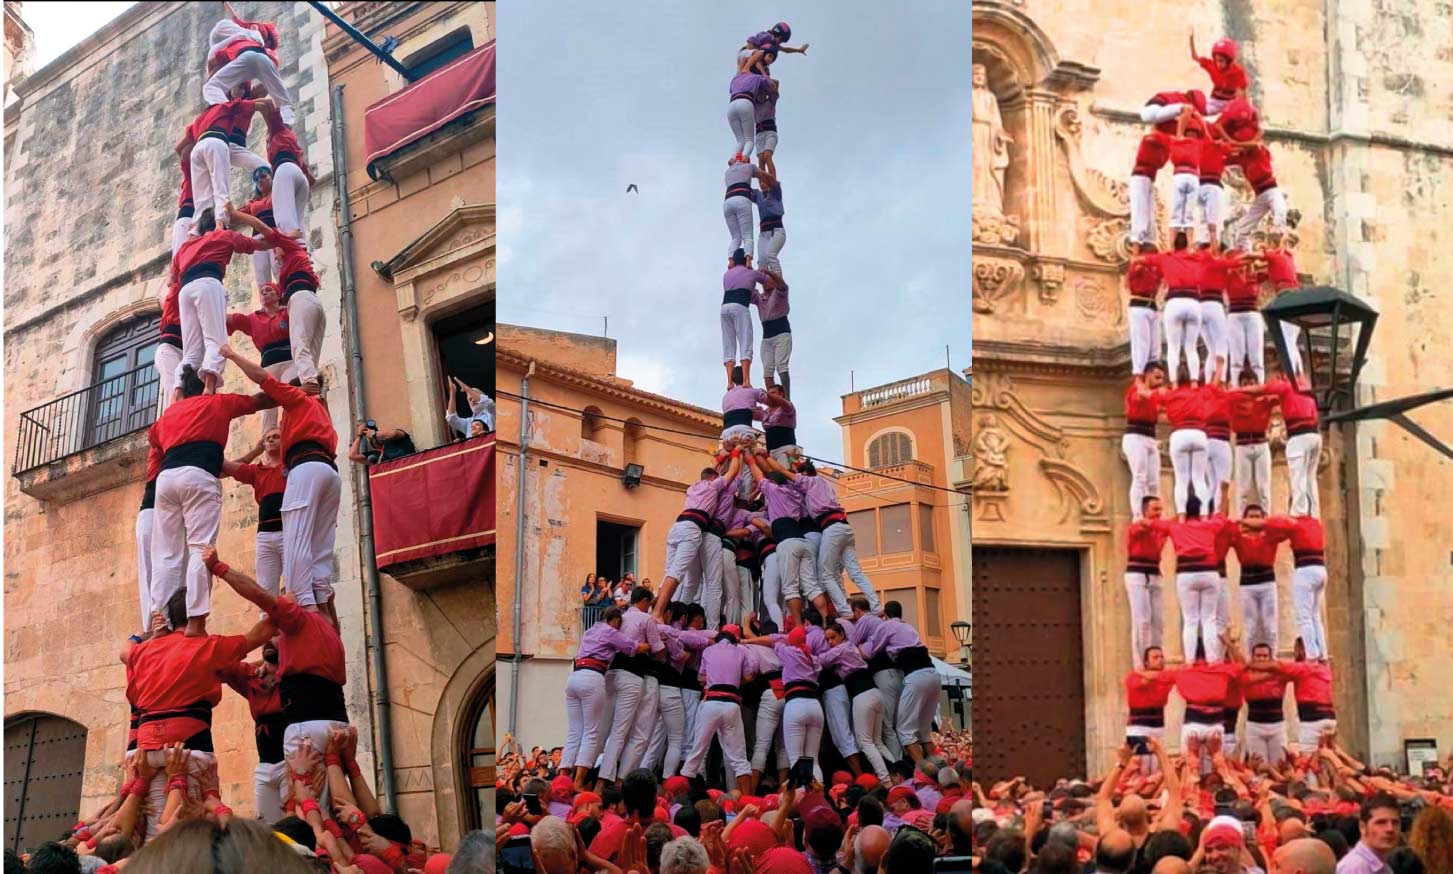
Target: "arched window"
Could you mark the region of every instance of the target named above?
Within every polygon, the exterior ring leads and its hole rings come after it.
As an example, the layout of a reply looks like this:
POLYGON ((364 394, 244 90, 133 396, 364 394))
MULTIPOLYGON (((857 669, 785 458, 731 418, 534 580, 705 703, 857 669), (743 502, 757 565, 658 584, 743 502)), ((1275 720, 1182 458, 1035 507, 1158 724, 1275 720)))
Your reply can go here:
POLYGON ((598 432, 604 423, 602 411, 598 408, 592 405, 584 409, 581 422, 581 436, 582 440, 596 441, 598 432))
POLYGON ((96 445, 150 425, 154 420, 159 400, 160 382, 153 364, 159 340, 160 313, 152 313, 126 322, 111 329, 97 341, 93 362, 88 419, 90 423, 87 445, 96 445))
POLYGON ((494 701, 495 688, 492 678, 482 684, 466 711, 461 733, 463 759, 460 764, 460 771, 464 776, 466 797, 464 803, 467 830, 480 829, 487 822, 492 822, 495 808, 496 751, 495 744, 494 701))
POLYGON ((56 837, 77 821, 85 762, 87 731, 85 727, 64 718, 48 714, 25 714, 6 723, 4 737, 5 817, 5 845, 18 853, 25 853, 56 837))
POLYGON ((872 440, 868 447, 868 467, 873 469, 901 464, 913 460, 913 446, 912 437, 906 432, 896 431, 881 435, 872 440))

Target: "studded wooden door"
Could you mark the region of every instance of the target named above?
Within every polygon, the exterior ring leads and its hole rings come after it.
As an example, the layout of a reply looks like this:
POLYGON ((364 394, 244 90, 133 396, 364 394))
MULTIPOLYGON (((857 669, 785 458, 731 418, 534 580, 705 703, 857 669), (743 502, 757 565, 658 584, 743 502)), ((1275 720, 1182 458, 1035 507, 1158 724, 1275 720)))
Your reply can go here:
POLYGON ((4 769, 5 800, 4 821, 6 846, 20 853, 28 852, 41 844, 59 838, 77 821, 85 759, 86 727, 60 717, 35 713, 6 723, 4 769))
POLYGON ((1083 776, 1086 764, 1079 558, 1076 551, 977 547, 972 549, 975 692, 973 703, 975 777, 985 784, 1022 774, 1036 786, 1052 786, 1059 777, 1083 776))

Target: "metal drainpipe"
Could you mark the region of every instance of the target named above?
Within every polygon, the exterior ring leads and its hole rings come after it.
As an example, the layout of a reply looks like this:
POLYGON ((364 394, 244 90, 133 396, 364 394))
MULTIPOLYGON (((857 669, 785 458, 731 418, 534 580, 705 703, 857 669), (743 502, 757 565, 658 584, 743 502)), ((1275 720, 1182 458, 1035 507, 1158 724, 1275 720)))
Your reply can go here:
MULTIPOLYGON (((380 583, 377 569, 371 506, 371 489, 366 466, 353 465, 355 490, 358 496, 359 539, 368 604, 369 635, 372 640, 373 667, 376 680, 375 708, 379 757, 383 794, 389 811, 398 812, 393 766, 391 710, 383 645, 383 627, 380 583)), ((333 120, 332 143, 335 166, 334 181, 338 196, 343 254, 340 266, 341 283, 348 321, 345 333, 349 352, 348 363, 353 419, 362 418, 365 407, 363 362, 359 332, 359 309, 354 278, 350 204, 347 190, 345 121, 342 111, 342 84, 333 87, 331 111, 333 120)))
POLYGON ((521 383, 520 443, 518 462, 519 469, 517 491, 516 560, 512 630, 511 684, 508 729, 510 735, 517 743, 519 673, 523 657, 520 637, 522 632, 522 590, 524 577, 525 495, 527 471, 526 464, 529 439, 528 415, 529 381, 535 370, 535 365, 532 360, 521 383))

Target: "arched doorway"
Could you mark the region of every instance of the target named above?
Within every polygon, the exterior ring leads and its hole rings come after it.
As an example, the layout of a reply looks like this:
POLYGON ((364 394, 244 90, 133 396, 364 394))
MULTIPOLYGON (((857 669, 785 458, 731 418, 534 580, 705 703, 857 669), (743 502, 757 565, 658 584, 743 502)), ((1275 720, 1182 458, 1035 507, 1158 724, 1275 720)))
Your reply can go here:
POLYGON ((87 729, 82 725, 52 714, 33 713, 14 717, 6 722, 4 736, 5 846, 19 853, 24 853, 48 841, 55 840, 77 821, 85 762, 87 729))
POLYGON ((459 772, 463 777, 465 830, 479 829, 494 821, 496 768, 494 679, 492 675, 482 681, 465 711, 460 733, 462 757, 459 766, 459 772))

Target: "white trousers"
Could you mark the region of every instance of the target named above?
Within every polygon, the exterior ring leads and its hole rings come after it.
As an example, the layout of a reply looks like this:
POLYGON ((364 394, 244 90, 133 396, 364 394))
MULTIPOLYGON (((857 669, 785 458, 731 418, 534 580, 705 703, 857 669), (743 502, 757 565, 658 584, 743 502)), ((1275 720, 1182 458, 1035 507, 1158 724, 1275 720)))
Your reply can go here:
POLYGON ((202 560, 202 549, 216 544, 220 520, 222 500, 220 483, 216 477, 198 467, 186 466, 164 470, 157 477, 152 536, 152 577, 150 602, 155 610, 163 611, 173 594, 184 586, 187 592, 187 611, 189 617, 207 616, 210 612, 211 576, 202 560))
POLYGON ((686 708, 680 687, 661 686, 659 692, 659 700, 661 720, 665 733, 665 744, 663 764, 664 776, 668 777, 676 774, 685 756, 686 726, 686 708))
POLYGON ((785 227, 772 228, 774 229, 760 231, 758 241, 762 250, 762 255, 757 267, 762 271, 781 276, 782 271, 779 256, 786 242, 785 227))
POLYGON ((681 600, 688 601, 688 595, 692 594, 699 581, 699 563, 697 559, 702 547, 704 533, 700 527, 688 521, 675 521, 668 531, 666 542, 667 550, 665 576, 677 580, 680 586, 681 600))
POLYGON ((787 600, 799 598, 816 587, 817 572, 815 558, 805 539, 793 537, 778 543, 774 553, 778 560, 778 569, 783 597, 787 600))
POLYGON ((1165 105, 1146 104, 1142 108, 1140 114, 1142 121, 1147 124, 1160 124, 1174 120, 1178 117, 1185 104, 1176 103, 1165 105))
POLYGON ((1224 381, 1229 357, 1229 347, 1228 326, 1226 308, 1222 301, 1200 301, 1201 317, 1201 339, 1207 348, 1204 364, 1204 380, 1209 383, 1217 372, 1216 358, 1220 356, 1221 362, 1219 371, 1224 381))
MULTIPOLYGON (((750 612, 756 613, 759 606, 756 602, 756 590, 755 581, 749 567, 735 564, 735 556, 732 561, 737 576, 740 613, 733 619, 734 623, 739 624, 744 616, 750 612)), ((727 574, 732 572, 730 567, 724 566, 724 570, 727 574)))
POLYGON ((285 549, 283 532, 279 531, 258 531, 256 535, 256 582, 274 596, 279 595, 285 549))
POLYGON ((153 364, 158 374, 160 386, 159 411, 164 412, 171 403, 171 396, 177 385, 178 374, 182 360, 182 350, 166 342, 157 345, 153 364))
POLYGON ((1298 345, 1301 333, 1299 327, 1288 322, 1283 322, 1281 326, 1285 343, 1292 361, 1294 375, 1300 375, 1303 371, 1301 351, 1298 345))
POLYGON ((1319 432, 1292 435, 1287 439, 1285 449, 1291 494, 1288 515, 1305 515, 1320 516, 1320 507, 1317 471, 1322 445, 1322 438, 1319 432))
POLYGON ((1162 645, 1163 627, 1163 586, 1160 575, 1126 571, 1124 578, 1131 614, 1132 664, 1143 668, 1143 657, 1147 648, 1162 645))
POLYGON ((734 775, 738 778, 750 775, 753 768, 746 755, 744 726, 742 721, 740 705, 734 702, 717 700, 703 700, 699 708, 698 717, 692 748, 681 770, 682 775, 690 778, 698 776, 714 736, 719 739, 723 753, 734 775))
POLYGON ((1325 719, 1316 721, 1300 722, 1298 732, 1298 742, 1301 752, 1305 754, 1316 749, 1323 734, 1335 734, 1337 726, 1336 719, 1325 719))
POLYGON ((1328 656, 1326 633, 1322 617, 1322 602, 1327 580, 1326 567, 1319 565, 1295 567, 1292 574, 1291 594, 1297 627, 1306 649, 1306 656, 1310 661, 1328 656))
POLYGON ((1272 455, 1269 443, 1264 440, 1256 443, 1238 444, 1235 449, 1235 471, 1236 487, 1235 516, 1239 518, 1247 505, 1255 503, 1269 513, 1271 504, 1271 485, 1272 455))
POLYGON ((707 531, 703 536, 702 547, 698 554, 702 569, 703 594, 698 602, 703 606, 708 630, 714 631, 720 627, 723 601, 723 574, 721 538, 707 531))
MULTIPOLYGON (((291 724, 284 732, 284 757, 293 755, 302 744, 303 738, 308 738, 314 750, 326 750, 328 734, 331 730, 347 728, 349 723, 331 720, 314 720, 291 724)), ((326 781, 318 794, 317 800, 320 806, 327 809, 330 803, 330 793, 326 781)), ((291 794, 291 780, 284 787, 284 800, 291 794)))
POLYGON ((216 105, 227 102, 229 92, 239 84, 257 80, 266 88, 268 94, 277 104, 284 123, 292 126, 295 119, 293 103, 277 67, 267 55, 261 52, 246 52, 236 56, 233 60, 219 69, 203 86, 203 96, 209 105, 216 105))
POLYGON ((727 119, 736 142, 737 153, 749 158, 753 153, 755 137, 755 114, 753 101, 747 97, 730 100, 727 111, 727 119))
POLYGON ((1181 750, 1184 755, 1192 739, 1197 739, 1200 743, 1199 773, 1205 774, 1210 772, 1212 765, 1208 748, 1213 739, 1220 739, 1224 742, 1224 728, 1221 724, 1211 725, 1196 723, 1187 723, 1182 726, 1181 741, 1181 750))
MULTIPOLYGON (((161 812, 165 807, 168 791, 166 787, 169 779, 165 771, 165 752, 161 750, 134 750, 127 754, 128 760, 137 755, 144 754, 149 765, 157 771, 148 785, 148 804, 155 815, 146 817, 147 838, 152 838, 157 835, 161 812)), ((188 797, 199 795, 197 778, 200 773, 215 765, 216 759, 215 753, 191 750, 186 752, 189 759, 187 768, 188 784, 188 797)))
POLYGON ((840 754, 845 758, 859 752, 858 744, 852 728, 851 705, 846 687, 840 685, 824 691, 822 700, 826 725, 833 742, 840 754))
POLYGON ((722 541, 721 556, 722 602, 720 620, 722 624, 740 624, 742 612, 742 602, 741 579, 735 559, 735 550, 725 547, 725 541, 722 541))
POLYGON ((824 711, 819 701, 808 698, 786 700, 783 715, 783 733, 789 762, 794 765, 799 758, 813 758, 814 777, 820 782, 823 780, 819 760, 820 746, 825 720, 824 711))
POLYGON ((1222 484, 1230 482, 1233 471, 1233 453, 1231 443, 1225 440, 1207 438, 1207 484, 1210 498, 1215 501, 1215 509, 1219 511, 1223 509, 1221 505, 1222 484))
POLYGON ((151 604, 152 554, 152 537, 155 510, 150 508, 139 511, 135 527, 135 535, 137 554, 139 602, 141 617, 141 628, 143 635, 150 628, 153 609, 151 604))
POLYGON ((775 152, 779 139, 777 130, 766 130, 764 131, 757 131, 754 136, 754 143, 755 149, 758 154, 765 152, 775 152))
POLYGON ((775 761, 777 770, 786 770, 789 766, 785 744, 782 740, 781 724, 785 701, 777 698, 775 693, 769 688, 762 693, 759 700, 756 716, 754 746, 751 761, 752 769, 757 772, 765 771, 768 756, 773 740, 777 739, 775 761))
POLYGON ((608 672, 608 696, 613 705, 603 716, 609 716, 610 722, 606 729, 606 740, 603 759, 600 766, 600 778, 609 782, 617 779, 624 749, 628 741, 645 693, 645 679, 625 670, 613 669, 608 672))
POLYGON ((763 607, 780 629, 784 620, 784 604, 781 588, 781 582, 778 557, 775 550, 762 562, 763 607))
MULTIPOLYGON (((829 525, 821 534, 817 557, 818 577, 817 590, 826 594, 839 615, 850 616, 851 612, 841 580, 841 575, 846 565, 845 556, 850 552, 855 553, 855 537, 851 524, 839 522, 829 525)), ((870 581, 859 569, 859 576, 853 580, 863 592, 873 610, 877 609, 877 595, 870 581)))
POLYGON ((1130 241, 1134 243, 1148 243, 1154 241, 1154 183, 1152 178, 1137 174, 1130 177, 1128 194, 1131 214, 1130 223, 1130 241))
POLYGON ((1265 381, 1264 349, 1265 324, 1259 312, 1238 312, 1227 315, 1228 340, 1227 344, 1230 364, 1231 384, 1237 385, 1248 360, 1259 384, 1265 381))
POLYGON ((857 745, 869 762, 875 775, 886 784, 888 777, 887 764, 892 754, 880 740, 884 709, 882 698, 877 689, 869 689, 852 697, 852 724, 857 745))
POLYGON ((325 605, 333 596, 332 583, 334 548, 341 493, 341 477, 334 468, 320 462, 307 462, 288 470, 282 508, 283 571, 284 585, 300 606, 325 605))
POLYGON ((275 823, 285 817, 283 797, 285 789, 290 787, 290 779, 286 761, 275 763, 258 763, 254 769, 254 796, 257 818, 268 825, 275 823))
POLYGON ((1156 345, 1156 341, 1159 318, 1159 313, 1155 308, 1144 306, 1130 306, 1128 310, 1132 365, 1132 373, 1137 376, 1142 375, 1148 362, 1160 359, 1160 351, 1156 345))
POLYGON ((1183 657, 1188 664, 1195 658, 1197 637, 1202 641, 1207 662, 1221 661, 1221 646, 1219 638, 1218 611, 1222 581, 1215 571, 1183 572, 1177 574, 1177 587, 1182 615, 1183 657))
POLYGON ((562 751, 561 768, 592 767, 600 750, 602 722, 608 709, 604 675, 591 670, 573 670, 565 686, 567 725, 567 739, 562 751))
POLYGON ((1286 230, 1287 212, 1286 198, 1279 188, 1273 187, 1256 195, 1246 212, 1234 228, 1235 246, 1244 251, 1250 251, 1253 233, 1264 216, 1271 215, 1273 228, 1279 231, 1286 230))
POLYGON ((937 672, 931 667, 917 670, 906 676, 899 702, 896 726, 900 742, 905 745, 912 743, 928 743, 931 739, 933 717, 937 713, 940 697, 940 685, 937 672))
POLYGON ((1245 725, 1245 750, 1248 756, 1257 756, 1270 765, 1279 765, 1285 757, 1286 727, 1285 722, 1266 723, 1254 722, 1248 720, 1245 725))
POLYGON ((761 342, 761 365, 764 379, 771 379, 776 376, 786 376, 788 372, 792 346, 792 335, 790 331, 770 337, 764 337, 761 342))
POLYGON ((649 676, 644 679, 640 702, 637 708, 635 720, 623 749, 619 766, 619 773, 627 774, 641 766, 644 760, 646 749, 651 739, 659 717, 659 680, 653 676, 649 676))
POLYGON ((293 293, 288 300, 288 318, 289 336, 296 376, 303 382, 317 381, 318 367, 326 324, 326 317, 320 300, 314 291, 301 290, 293 293))
POLYGON ((883 744, 891 753, 891 759, 895 761, 903 757, 902 746, 898 738, 897 725, 900 699, 904 684, 904 677, 902 672, 894 667, 873 673, 874 682, 879 691, 884 707, 884 727, 881 733, 883 744))
POLYGON ((720 308, 720 321, 723 363, 732 363, 752 360, 754 335, 752 320, 749 308, 745 305, 733 303, 723 303, 720 308))
POLYGON ((1201 183, 1198 187, 1197 194, 1197 201, 1202 215, 1202 225, 1197 235, 1197 242, 1209 241, 1210 232, 1214 230, 1219 232, 1223 219, 1223 189, 1221 185, 1201 183))
POLYGON ((1170 436, 1169 445, 1174 475, 1174 501, 1177 514, 1185 513, 1189 493, 1192 488, 1200 500, 1202 508, 1207 510, 1208 490, 1208 442, 1204 430, 1184 429, 1174 430, 1170 436))
POLYGON ((194 199, 194 214, 189 227, 195 226, 203 211, 209 208, 213 210, 217 227, 224 228, 228 226, 224 206, 230 195, 229 171, 231 162, 229 144, 219 137, 205 137, 194 144, 190 158, 190 165, 194 199))
MULTIPOLYGON (((286 383, 290 382, 296 375, 294 362, 288 360, 265 366, 264 370, 281 382, 286 383)), ((264 434, 277 427, 281 408, 273 407, 261 412, 262 432, 264 434)))
POLYGON ((1130 503, 1132 518, 1139 518, 1142 514, 1142 507, 1145 497, 1159 494, 1160 464, 1160 455, 1159 446, 1155 438, 1141 434, 1128 433, 1122 436, 1122 450, 1131 472, 1130 503))
POLYGON ((727 253, 729 259, 737 249, 743 249, 748 257, 754 257, 754 239, 753 202, 747 197, 736 195, 723 200, 723 215, 730 234, 730 242, 727 253))
POLYGON ((274 216, 279 231, 285 234, 295 230, 304 230, 304 242, 306 246, 307 214, 310 195, 310 185, 304 172, 294 162, 285 162, 277 167, 273 176, 272 199, 274 216))
POLYGON ((273 250, 261 250, 251 253, 250 258, 255 286, 260 290, 264 284, 276 281, 276 273, 273 250))
POLYGON ((1267 644, 1275 656, 1278 644, 1278 607, 1276 586, 1275 582, 1248 584, 1243 582, 1239 588, 1242 617, 1242 632, 1249 650, 1259 644, 1267 644))
POLYGON ((1188 372, 1193 380, 1200 371, 1200 360, 1197 345, 1201 329, 1201 313, 1199 301, 1186 297, 1166 299, 1162 324, 1166 340, 1166 358, 1168 373, 1172 382, 1179 383, 1179 367, 1183 355, 1186 359, 1188 372))
POLYGON ((229 162, 230 167, 245 170, 249 181, 255 169, 259 167, 268 166, 268 162, 261 156, 245 147, 229 142, 228 146, 229 162))
POLYGON ((221 376, 226 363, 219 350, 227 342, 226 321, 226 292, 220 281, 209 277, 202 277, 191 281, 180 288, 178 300, 183 342, 182 358, 176 369, 176 381, 180 384, 182 365, 191 365, 200 377, 204 372, 221 376))
POLYGON ((1194 173, 1174 173, 1172 177, 1172 204, 1169 225, 1174 230, 1190 230, 1195 224, 1193 210, 1199 187, 1199 175, 1194 173))

